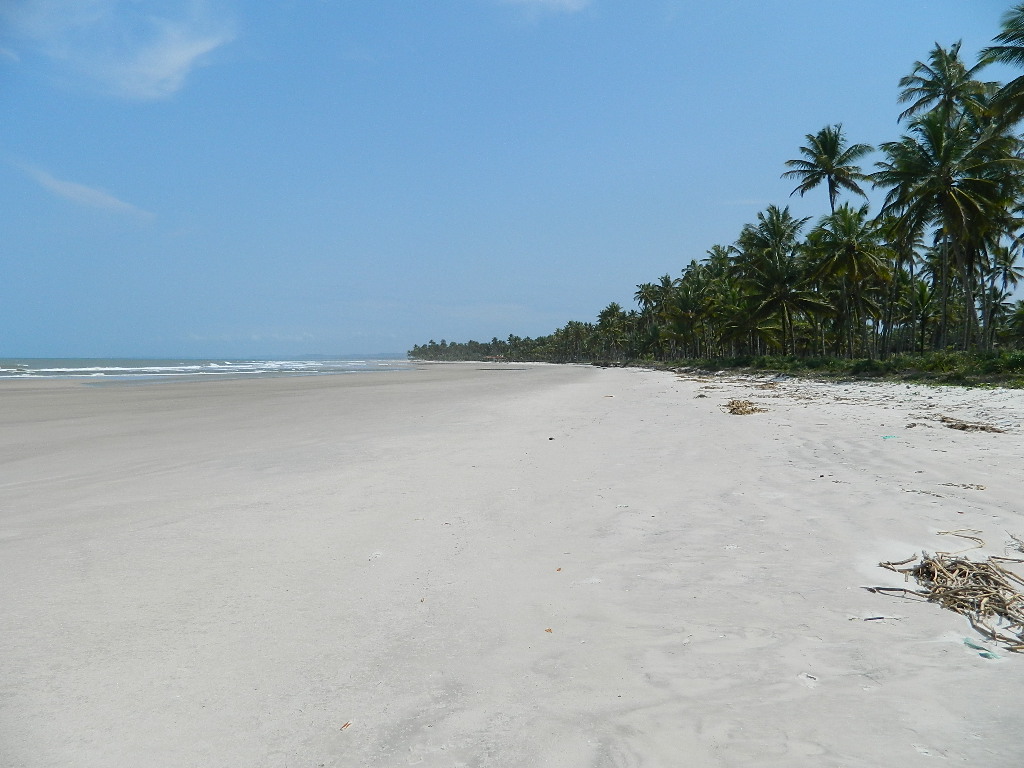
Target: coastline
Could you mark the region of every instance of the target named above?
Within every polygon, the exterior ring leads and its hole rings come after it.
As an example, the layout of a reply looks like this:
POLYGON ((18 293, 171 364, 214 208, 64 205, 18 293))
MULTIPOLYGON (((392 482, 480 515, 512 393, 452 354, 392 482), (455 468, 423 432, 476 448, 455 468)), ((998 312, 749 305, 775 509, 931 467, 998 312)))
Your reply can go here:
POLYGON ((868 593, 861 586, 904 584, 876 564, 922 551, 967 547, 936 532, 971 528, 999 555, 1007 535, 1024 533, 1019 497, 1024 391, 727 376, 680 376, 657 371, 543 364, 447 364, 402 373, 91 386, 75 382, 0 382, 0 464, 5 468, 0 509, 0 680, 0 763, 22 766, 233 765, 673 765, 683 758, 698 766, 931 765, 937 756, 977 765, 1013 762, 1024 749, 1015 713, 1024 660, 993 647, 1000 659, 981 658, 963 639, 984 642, 962 617, 933 605, 868 593), (939 414, 1006 430, 999 433, 947 430, 939 414), (767 411, 734 417, 721 410, 729 399, 748 399, 767 411))

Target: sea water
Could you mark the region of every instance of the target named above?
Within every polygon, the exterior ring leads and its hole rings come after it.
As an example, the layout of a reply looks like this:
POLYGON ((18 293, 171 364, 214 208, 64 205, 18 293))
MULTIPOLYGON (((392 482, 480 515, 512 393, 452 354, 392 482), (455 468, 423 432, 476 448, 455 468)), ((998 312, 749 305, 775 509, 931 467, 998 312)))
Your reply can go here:
POLYGON ((404 358, 380 359, 237 360, 221 359, 186 360, 180 359, 15 358, 0 358, 0 379, 84 378, 98 380, 102 379, 139 380, 178 377, 231 377, 321 375, 344 374, 377 371, 399 371, 412 369, 414 365, 404 358))

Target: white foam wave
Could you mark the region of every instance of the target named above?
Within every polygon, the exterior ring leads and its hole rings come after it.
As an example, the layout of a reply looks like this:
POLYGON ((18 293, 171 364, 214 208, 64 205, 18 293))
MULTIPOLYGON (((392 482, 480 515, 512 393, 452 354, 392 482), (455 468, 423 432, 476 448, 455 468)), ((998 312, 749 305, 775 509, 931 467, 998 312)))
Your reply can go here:
POLYGON ((0 379, 21 378, 96 378, 129 379, 200 376, 244 376, 321 375, 362 372, 380 369, 389 370, 400 370, 412 367, 408 361, 398 359, 378 360, 349 359, 327 360, 216 360, 205 361, 185 360, 138 361, 118 360, 104 361, 67 359, 63 360, 14 360, 0 361, 0 379))

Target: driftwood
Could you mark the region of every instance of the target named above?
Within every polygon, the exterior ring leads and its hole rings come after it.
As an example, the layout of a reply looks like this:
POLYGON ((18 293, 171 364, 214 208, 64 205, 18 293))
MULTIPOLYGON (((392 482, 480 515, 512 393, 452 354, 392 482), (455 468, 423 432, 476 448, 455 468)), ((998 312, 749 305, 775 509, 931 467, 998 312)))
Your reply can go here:
POLYGON ((726 411, 733 415, 747 415, 757 413, 766 412, 767 409, 757 406, 749 400, 744 400, 732 399, 725 406, 726 411))
POLYGON ((938 420, 947 427, 961 431, 978 432, 1004 433, 1005 430, 991 425, 985 424, 967 422, 956 418, 940 415, 938 420))
MULTIPOLYGON (((992 556, 983 561, 975 561, 955 553, 931 553, 923 552, 920 559, 915 555, 902 561, 879 563, 881 567, 904 575, 908 581, 912 576, 922 588, 917 590, 888 587, 872 587, 869 591, 880 593, 893 593, 937 603, 943 607, 964 615, 976 630, 1005 646, 1007 651, 1024 653, 1024 578, 1005 567, 1002 563, 1022 563, 1021 559, 992 556)), ((974 541, 980 546, 985 545, 982 540, 963 531, 950 531, 945 533, 974 541)))

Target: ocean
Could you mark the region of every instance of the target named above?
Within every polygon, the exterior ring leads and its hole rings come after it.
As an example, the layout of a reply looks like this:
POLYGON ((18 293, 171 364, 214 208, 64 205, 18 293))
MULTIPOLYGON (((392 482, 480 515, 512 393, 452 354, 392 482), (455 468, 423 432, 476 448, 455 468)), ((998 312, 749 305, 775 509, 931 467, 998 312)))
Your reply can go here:
POLYGON ((48 358, 0 358, 0 379, 47 379, 148 380, 178 377, 236 377, 299 376, 349 374, 353 373, 410 370, 415 366, 405 358, 385 359, 310 359, 304 360, 144 359, 48 358))

